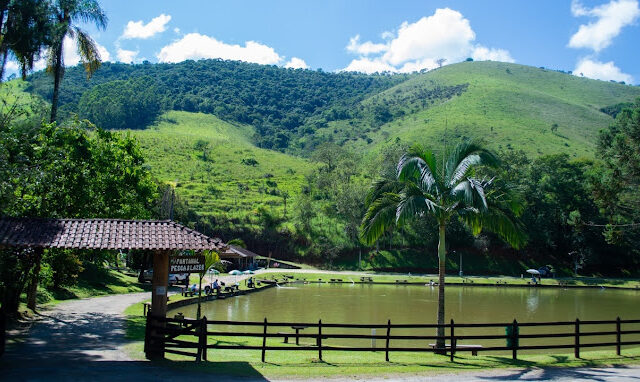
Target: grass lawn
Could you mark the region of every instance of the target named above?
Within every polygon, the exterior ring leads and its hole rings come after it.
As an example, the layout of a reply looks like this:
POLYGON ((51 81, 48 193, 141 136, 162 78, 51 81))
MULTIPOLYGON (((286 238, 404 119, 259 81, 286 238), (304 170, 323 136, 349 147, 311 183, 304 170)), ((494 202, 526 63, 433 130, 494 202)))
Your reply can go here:
MULTIPOLYGON (((587 367, 632 364, 640 363, 640 348, 623 350, 621 357, 616 356, 614 350, 583 352, 580 359, 574 358, 573 354, 535 355, 520 355, 518 360, 512 360, 510 354, 490 354, 475 356, 465 353, 458 353, 452 362, 445 356, 428 353, 390 352, 390 362, 386 362, 384 351, 366 352, 323 351, 323 361, 319 361, 317 351, 267 351, 265 364, 261 362, 260 350, 208 350, 208 362, 195 363, 192 357, 168 354, 165 364, 174 367, 226 375, 251 377, 257 373, 266 377, 295 377, 304 378, 334 376, 365 375, 425 374, 452 373, 499 368, 526 367, 587 367)), ((229 343, 261 345, 261 338, 234 338, 224 337, 225 344, 229 343)), ((143 342, 137 341, 127 346, 127 350, 134 358, 143 359, 143 342)), ((267 343, 279 346, 283 345, 280 339, 269 339, 267 343)), ((212 344, 221 339, 209 337, 208 343, 212 344)), ((144 335, 144 329, 138 333, 144 335)), ((184 339, 193 341, 193 337, 184 339)))

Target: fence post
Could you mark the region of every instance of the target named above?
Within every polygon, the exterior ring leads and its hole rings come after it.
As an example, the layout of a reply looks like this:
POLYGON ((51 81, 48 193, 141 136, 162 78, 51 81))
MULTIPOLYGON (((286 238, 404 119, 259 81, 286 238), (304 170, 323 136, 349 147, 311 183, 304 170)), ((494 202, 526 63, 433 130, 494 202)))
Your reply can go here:
POLYGON ((389 319, 388 321, 386 338, 385 355, 386 362, 389 362, 389 354, 390 336, 391 324, 389 319))
POLYGON ((575 339, 574 354, 575 358, 580 358, 580 321, 577 317, 575 323, 575 339))
POLYGON ((202 359, 207 362, 207 320, 205 315, 201 320, 200 328, 199 347, 201 350, 202 355, 202 359))
POLYGON ((322 322, 320 318, 318 328, 318 348, 319 360, 322 361, 322 322))
POLYGON ((145 354, 147 354, 150 349, 150 343, 151 337, 150 339, 151 333, 151 315, 147 315, 146 318, 145 332, 144 349, 145 354))
POLYGON ((618 316, 616 320, 616 343, 617 341, 616 348, 616 352, 619 357, 621 354, 621 320, 619 316, 618 316))
POLYGON ((516 319, 514 318, 512 325, 513 325, 512 330, 512 359, 515 360, 517 359, 517 350, 519 346, 519 342, 518 335, 519 334, 518 323, 516 319))
POLYGON ((456 340, 454 330, 454 321, 455 320, 451 319, 450 336, 450 361, 453 362, 454 360, 454 356, 456 348, 456 340))
POLYGON ((268 322, 267 324, 267 319, 265 316, 264 321, 263 339, 262 348, 262 354, 261 358, 262 362, 265 362, 266 345, 266 341, 267 335, 266 337, 267 332, 267 328, 268 322))

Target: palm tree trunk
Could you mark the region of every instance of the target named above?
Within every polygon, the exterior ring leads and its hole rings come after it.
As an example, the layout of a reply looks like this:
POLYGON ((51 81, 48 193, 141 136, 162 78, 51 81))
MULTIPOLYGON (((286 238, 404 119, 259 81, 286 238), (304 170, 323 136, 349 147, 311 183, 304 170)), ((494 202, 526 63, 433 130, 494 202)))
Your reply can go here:
POLYGON ((63 39, 62 39, 56 53, 56 57, 54 71, 54 85, 52 101, 50 121, 52 124, 56 119, 58 104, 60 83, 62 79, 62 73, 63 69, 62 65, 62 43, 63 39))
POLYGON ((199 285, 198 296, 197 315, 197 319, 199 320, 201 316, 201 307, 202 287, 202 279, 204 274, 200 274, 199 285))
MULTIPOLYGON (((438 294, 438 300, 437 323, 439 325, 444 325, 445 321, 445 269, 446 265, 445 230, 446 226, 444 223, 440 223, 439 228, 439 240, 438 249, 439 271, 438 294)), ((436 352, 437 354, 445 354, 445 329, 443 326, 439 326, 437 329, 436 349, 443 349, 436 352)))

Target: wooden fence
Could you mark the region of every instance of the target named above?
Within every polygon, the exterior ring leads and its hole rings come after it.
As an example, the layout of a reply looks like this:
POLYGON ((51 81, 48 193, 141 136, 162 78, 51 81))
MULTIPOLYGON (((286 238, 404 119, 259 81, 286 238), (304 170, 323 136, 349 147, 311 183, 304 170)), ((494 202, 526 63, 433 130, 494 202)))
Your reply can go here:
MULTIPOLYGON (((148 316, 145 343, 145 352, 153 351, 192 356, 198 361, 207 359, 207 349, 243 349, 260 350, 263 363, 267 351, 317 351, 320 361, 325 351, 384 351, 387 362, 391 352, 433 352, 442 351, 433 346, 438 338, 435 334, 438 324, 392 324, 390 320, 385 324, 374 325, 324 323, 320 320, 316 323, 269 322, 266 318, 261 322, 247 322, 208 320, 204 316, 201 320, 187 319, 157 318, 148 316), (208 336, 223 337, 247 337, 262 338, 261 345, 236 345, 208 343, 208 336), (323 342, 331 339, 372 340, 371 346, 337 346, 323 342), (312 343, 307 343, 296 346, 266 344, 269 338, 294 339, 298 345, 300 339, 313 339, 312 343), (433 330, 434 335, 405 335, 393 333, 409 329, 433 330), (209 330, 218 327, 241 327, 238 331, 209 330), (353 330, 376 329, 370 334, 357 334, 353 330), (408 342, 414 346, 391 346, 393 342, 408 342), (311 329, 316 333, 300 333, 298 329, 311 329), (337 329, 352 331, 351 333, 331 333, 337 329), (374 346, 374 340, 381 340, 384 346, 374 346), (275 330, 290 330, 287 332, 272 332, 275 330), (256 331, 250 331, 246 329, 255 327, 256 331), (383 334, 376 334, 378 329, 383 334)), ((573 349, 575 357, 579 359, 581 349, 597 347, 612 347, 620 356, 622 346, 640 345, 640 330, 623 330, 623 325, 640 324, 640 320, 621 320, 618 316, 616 320, 541 322, 518 323, 515 319, 508 323, 490 323, 458 324, 451 320, 449 324, 444 324, 446 347, 452 362, 456 352, 484 352, 510 351, 514 360, 520 350, 573 349), (537 339, 550 342, 530 345, 520 344, 531 339, 537 339), (490 328, 504 330, 504 334, 486 334, 490 328), (485 344, 459 344, 460 341, 485 341, 485 344), (537 328, 543 328, 542 332, 521 334, 520 330, 532 331, 537 328), (607 338, 589 342, 582 339, 602 337, 607 338), (623 341, 623 336, 636 335, 631 340, 623 341), (504 346, 496 345, 496 340, 503 340, 504 346)))

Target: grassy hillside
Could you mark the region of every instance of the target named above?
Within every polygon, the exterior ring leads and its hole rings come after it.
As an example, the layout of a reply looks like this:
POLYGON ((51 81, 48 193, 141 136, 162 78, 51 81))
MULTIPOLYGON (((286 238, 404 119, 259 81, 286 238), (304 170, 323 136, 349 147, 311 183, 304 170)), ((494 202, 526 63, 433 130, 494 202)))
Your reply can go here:
POLYGON ((179 195, 194 209, 203 215, 215 215, 218 220, 230 224, 252 224, 254 212, 262 206, 278 214, 283 214, 284 204, 282 194, 286 192, 291 195, 298 194, 306 174, 313 168, 306 160, 277 152, 255 147, 251 142, 253 127, 225 122, 212 115, 173 111, 164 114, 157 124, 146 130, 134 130, 128 131, 139 140, 154 175, 175 187, 179 195))
MULTIPOLYGON (((363 101, 363 105, 374 103, 392 105, 391 112, 400 116, 376 129, 364 129, 366 136, 351 140, 349 144, 360 149, 375 147, 398 137, 409 142, 418 141, 426 143, 442 139, 446 128, 448 139, 453 142, 460 137, 483 137, 496 149, 522 149, 534 157, 543 154, 566 152, 575 157, 593 157, 598 130, 608 126, 613 120, 610 116, 600 111, 600 108, 640 97, 640 88, 613 83, 588 79, 554 71, 521 65, 495 62, 464 62, 447 66, 410 79, 363 101), (460 95, 447 99, 435 99, 425 103, 419 95, 428 93, 431 88, 469 84, 460 95)), ((321 133, 334 132, 353 135, 353 127, 360 124, 352 120, 335 123, 321 133)))

